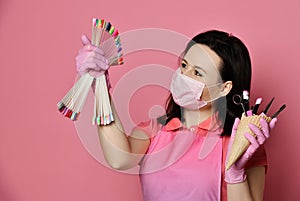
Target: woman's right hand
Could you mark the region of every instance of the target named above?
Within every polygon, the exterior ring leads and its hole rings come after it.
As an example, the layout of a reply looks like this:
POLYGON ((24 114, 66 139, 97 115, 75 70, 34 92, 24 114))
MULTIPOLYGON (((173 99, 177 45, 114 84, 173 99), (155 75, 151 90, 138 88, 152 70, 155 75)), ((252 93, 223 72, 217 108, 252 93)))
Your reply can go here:
POLYGON ((88 72, 90 75, 94 77, 98 77, 102 75, 109 69, 108 60, 105 58, 103 50, 91 44, 91 42, 86 35, 82 35, 82 42, 84 46, 84 47, 80 49, 78 54, 75 59, 76 59, 76 69, 78 74, 82 75, 88 72))

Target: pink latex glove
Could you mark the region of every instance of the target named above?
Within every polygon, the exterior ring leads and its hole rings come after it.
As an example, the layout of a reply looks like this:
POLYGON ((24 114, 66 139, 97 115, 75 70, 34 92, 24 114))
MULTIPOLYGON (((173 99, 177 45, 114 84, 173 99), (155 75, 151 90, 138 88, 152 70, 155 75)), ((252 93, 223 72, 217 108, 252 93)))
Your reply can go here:
MULTIPOLYGON (((270 130, 274 128, 276 124, 277 120, 277 118, 273 118, 269 124, 267 123, 265 119, 261 118, 260 121, 261 127, 262 125, 262 130, 261 130, 256 126, 252 124, 249 125, 249 128, 255 133, 257 137, 256 138, 250 134, 245 132, 244 136, 249 140, 250 144, 250 145, 243 155, 242 155, 240 159, 235 162, 225 173, 225 181, 228 183, 239 183, 244 182, 246 178, 245 171, 244 167, 249 160, 260 146, 265 143, 265 142, 270 136, 270 130)), ((236 118, 232 129, 232 133, 230 139, 228 147, 227 156, 228 157, 237 129, 238 125, 240 121, 239 118, 236 118)))
MULTIPOLYGON (((108 61, 104 56, 104 51, 99 48, 91 44, 91 42, 87 36, 83 35, 82 35, 81 39, 84 46, 84 47, 80 49, 78 54, 75 59, 76 59, 76 69, 78 73, 78 74, 82 75, 88 72, 90 75, 96 78, 104 74, 105 74, 107 83, 109 90, 111 86, 109 78, 108 70, 110 66, 108 65, 108 61)), ((92 87, 94 91, 94 82, 92 86, 92 87)))
POLYGON ((88 36, 83 35, 82 38, 82 42, 84 46, 84 47, 80 49, 78 54, 75 59, 76 59, 76 63, 77 71, 80 75, 82 75, 88 72, 91 76, 95 77, 99 77, 99 76, 104 74, 105 71, 109 69, 108 61, 104 56, 104 51, 99 48, 91 44, 91 41, 86 37, 88 36))

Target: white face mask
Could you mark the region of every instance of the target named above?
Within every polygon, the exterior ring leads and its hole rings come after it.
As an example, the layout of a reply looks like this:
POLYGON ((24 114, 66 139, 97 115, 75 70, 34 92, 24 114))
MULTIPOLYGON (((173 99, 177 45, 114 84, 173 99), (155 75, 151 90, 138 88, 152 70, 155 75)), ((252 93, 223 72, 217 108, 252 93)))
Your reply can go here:
MULTIPOLYGON (((173 98, 175 102, 176 103, 182 107, 189 110, 197 110, 207 105, 208 102, 212 102, 220 97, 215 98, 212 100, 208 101, 200 100, 201 95, 202 95, 205 84, 196 80, 193 79, 181 73, 181 71, 179 67, 173 75, 170 88, 173 98)), ((212 87, 220 85, 222 83, 217 83, 219 84, 208 86, 212 87)))

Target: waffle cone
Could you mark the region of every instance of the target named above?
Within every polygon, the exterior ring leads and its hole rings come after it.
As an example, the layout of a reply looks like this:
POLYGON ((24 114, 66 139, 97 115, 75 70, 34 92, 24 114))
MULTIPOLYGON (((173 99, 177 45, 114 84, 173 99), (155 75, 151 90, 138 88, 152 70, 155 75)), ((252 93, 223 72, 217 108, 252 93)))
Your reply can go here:
POLYGON ((236 135, 234 139, 226 165, 226 170, 228 170, 241 156, 246 150, 250 144, 249 140, 243 135, 247 132, 255 137, 257 136, 250 130, 249 125, 250 123, 255 125, 260 129, 262 128, 260 124, 260 119, 263 118, 269 123, 271 121, 271 117, 268 117, 264 115, 260 115, 246 116, 243 114, 239 123, 237 130, 236 135))

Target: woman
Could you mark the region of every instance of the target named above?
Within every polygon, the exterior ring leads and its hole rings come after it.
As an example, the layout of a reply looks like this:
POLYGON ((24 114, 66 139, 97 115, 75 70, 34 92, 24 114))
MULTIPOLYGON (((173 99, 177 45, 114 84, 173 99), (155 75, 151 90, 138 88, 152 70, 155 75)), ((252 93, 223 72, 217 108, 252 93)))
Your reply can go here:
MULTIPOLYGON (((240 117, 243 109, 233 104, 232 97, 236 94, 242 94, 243 90, 250 91, 251 71, 251 64, 248 51, 244 44, 236 37, 222 31, 212 30, 197 35, 190 41, 179 59, 179 67, 173 75, 170 90, 170 95, 167 101, 166 115, 157 119, 142 123, 134 129, 128 137, 125 132, 114 108, 115 120, 111 125, 98 127, 99 138, 106 161, 112 168, 123 170, 139 165, 141 166, 140 174, 144 201, 151 201, 186 200, 190 201, 197 200, 209 201, 224 200, 232 201, 255 200, 263 200, 264 181, 267 162, 263 144, 269 136, 269 130, 274 127, 277 120, 275 117, 269 124, 263 119, 261 120, 262 130, 253 125, 248 126, 257 136, 256 138, 245 132, 245 136, 250 142, 250 146, 238 161, 226 171, 224 167, 227 154, 230 150, 240 117)), ((91 45, 85 35, 82 39, 84 46, 76 57, 78 73, 82 74, 87 72, 96 77, 106 72, 109 67, 100 49, 91 45)))

